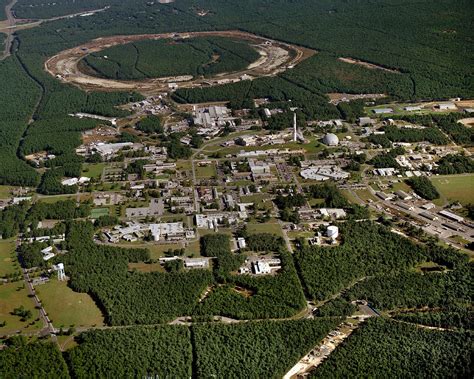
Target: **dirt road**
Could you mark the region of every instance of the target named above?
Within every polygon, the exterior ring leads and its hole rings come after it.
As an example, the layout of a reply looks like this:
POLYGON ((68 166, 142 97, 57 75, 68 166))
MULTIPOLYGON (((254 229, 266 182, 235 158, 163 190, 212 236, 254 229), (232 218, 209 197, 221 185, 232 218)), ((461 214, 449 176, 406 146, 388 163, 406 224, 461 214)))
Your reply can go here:
POLYGON ((170 90, 170 83, 176 83, 181 88, 203 87, 235 82, 245 79, 253 79, 264 76, 272 76, 282 72, 298 64, 315 53, 311 50, 266 38, 249 33, 233 30, 235 31, 221 31, 130 35, 126 35, 98 38, 77 47, 63 51, 49 59, 45 64, 45 70, 53 76, 65 82, 73 84, 83 89, 100 91, 135 90, 148 95, 170 90), (248 41, 260 54, 260 58, 243 70, 236 72, 221 74, 213 78, 194 78, 190 76, 168 77, 129 81, 114 80, 95 77, 81 71, 78 65, 81 60, 89 54, 98 52, 111 47, 143 40, 152 40, 203 37, 207 36, 226 37, 248 41))

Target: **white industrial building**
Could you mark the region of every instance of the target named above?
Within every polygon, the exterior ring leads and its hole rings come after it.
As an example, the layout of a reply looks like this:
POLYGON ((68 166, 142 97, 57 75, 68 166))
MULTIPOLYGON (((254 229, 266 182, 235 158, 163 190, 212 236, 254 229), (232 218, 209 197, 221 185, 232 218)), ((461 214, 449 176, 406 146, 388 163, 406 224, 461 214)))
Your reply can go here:
POLYGON ((421 111, 421 107, 419 106, 408 106, 404 107, 404 110, 410 112, 417 111, 421 111))
POLYGON ((326 166, 315 166, 307 168, 301 171, 300 174, 304 179, 307 179, 319 181, 325 181, 330 179, 337 180, 341 180, 346 179, 351 175, 344 171, 337 166, 332 166, 328 165, 326 166))
POLYGON ((446 102, 448 103, 440 103, 436 105, 436 109, 437 108, 440 110, 456 110, 457 108, 455 104, 450 102, 446 102))
POLYGON ((255 261, 252 266, 254 274, 257 275, 262 275, 271 273, 271 269, 269 263, 264 261, 255 261))
POLYGON ((80 185, 90 182, 91 179, 88 177, 82 177, 78 178, 70 178, 62 180, 61 183, 63 186, 67 186, 80 185))
POLYGON ((393 113, 393 109, 391 108, 377 108, 379 109, 374 109, 371 111, 375 114, 382 114, 393 113))
POLYGON ((223 212, 225 213, 203 214, 196 214, 195 216, 196 224, 197 228, 208 229, 212 229, 217 230, 218 226, 226 220, 231 224, 235 224, 239 218, 244 220, 247 216, 246 212, 223 212))
POLYGON ((270 174, 271 172, 270 165, 266 162, 249 159, 248 161, 252 174, 257 175, 270 174))
POLYGON ((344 209, 338 208, 320 208, 319 210, 320 214, 324 217, 329 217, 337 219, 345 218, 347 215, 344 209))
POLYGON ((40 252, 43 254, 43 260, 46 261, 47 261, 54 257, 55 255, 53 252, 53 248, 54 247, 50 246, 45 248, 40 252))
POLYGON ((446 210, 442 210, 438 212, 441 215, 449 219, 457 222, 462 223, 464 222, 464 218, 446 210))

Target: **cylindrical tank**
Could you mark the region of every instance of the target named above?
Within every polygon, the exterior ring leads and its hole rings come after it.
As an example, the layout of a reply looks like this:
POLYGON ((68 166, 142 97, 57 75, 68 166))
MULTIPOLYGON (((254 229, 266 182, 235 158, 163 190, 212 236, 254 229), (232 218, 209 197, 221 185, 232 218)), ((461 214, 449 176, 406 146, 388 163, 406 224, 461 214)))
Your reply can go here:
POLYGON ((336 239, 338 236, 339 231, 337 226, 331 225, 332 226, 328 226, 326 233, 327 237, 334 239, 336 239))

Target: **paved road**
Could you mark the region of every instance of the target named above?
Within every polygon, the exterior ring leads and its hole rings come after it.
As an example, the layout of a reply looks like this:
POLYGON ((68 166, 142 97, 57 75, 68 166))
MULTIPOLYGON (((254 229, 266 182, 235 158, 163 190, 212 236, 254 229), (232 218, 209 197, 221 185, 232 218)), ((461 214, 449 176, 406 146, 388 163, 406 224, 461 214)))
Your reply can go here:
POLYGON ((14 39, 14 27, 16 23, 16 21, 13 15, 12 9, 17 2, 17 0, 13 0, 8 4, 7 4, 5 8, 5 12, 7 17, 7 22, 8 28, 6 32, 7 36, 4 43, 4 50, 2 54, 1 61, 10 55, 10 51, 11 45, 14 39))

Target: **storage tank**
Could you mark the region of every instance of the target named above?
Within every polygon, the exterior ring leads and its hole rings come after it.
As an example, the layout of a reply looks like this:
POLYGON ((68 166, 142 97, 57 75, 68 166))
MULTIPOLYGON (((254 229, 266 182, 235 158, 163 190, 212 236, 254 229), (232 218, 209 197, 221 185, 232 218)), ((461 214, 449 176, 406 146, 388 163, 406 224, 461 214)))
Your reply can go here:
POLYGON ((332 226, 328 226, 326 233, 327 237, 334 239, 337 239, 339 231, 337 226, 330 225, 332 226))

